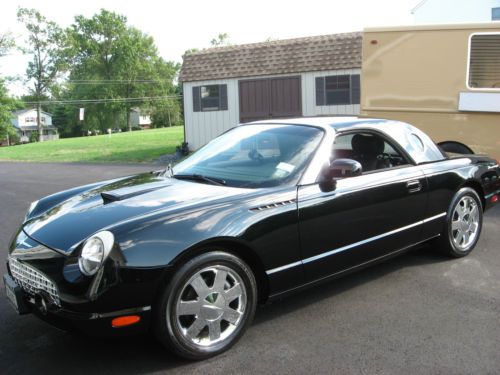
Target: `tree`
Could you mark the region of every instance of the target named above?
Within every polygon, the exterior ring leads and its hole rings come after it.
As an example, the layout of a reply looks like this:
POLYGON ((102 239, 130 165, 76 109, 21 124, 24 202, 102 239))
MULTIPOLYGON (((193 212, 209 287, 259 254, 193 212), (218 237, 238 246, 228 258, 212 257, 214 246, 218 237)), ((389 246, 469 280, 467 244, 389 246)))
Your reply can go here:
POLYGON ((213 38, 210 43, 212 47, 225 46, 230 45, 229 38, 229 34, 227 33, 219 33, 216 38, 213 38))
POLYGON ((124 121, 127 128, 131 131, 130 113, 131 107, 151 107, 157 98, 176 94, 173 82, 179 68, 177 63, 167 62, 160 58, 153 39, 139 30, 128 25, 126 17, 104 10, 90 18, 78 15, 69 31, 72 55, 72 67, 69 86, 71 98, 96 100, 91 104, 86 106, 86 114, 85 125, 88 129, 97 128, 104 131, 108 128, 121 127, 124 121))
POLYGON ((3 80, 0 78, 0 140, 7 139, 9 144, 9 138, 15 136, 16 132, 14 128, 11 124, 12 112, 17 109, 21 108, 21 103, 15 99, 10 97, 6 88, 3 80))
POLYGON ((41 120, 41 106, 40 102, 44 96, 47 96, 50 91, 51 87, 56 81, 59 76, 67 67, 65 56, 66 46, 66 40, 63 30, 55 23, 50 21, 35 9, 19 8, 17 15, 19 21, 24 24, 28 32, 27 47, 24 51, 32 56, 26 71, 26 75, 27 81, 32 82, 33 86, 29 89, 31 94, 36 100, 37 104, 37 123, 39 138, 40 142, 42 140, 43 130, 41 120))
POLYGON ((15 45, 14 39, 10 33, 1 33, 0 36, 0 57, 6 55, 15 45))
MULTIPOLYGON (((12 112, 21 107, 21 103, 8 95, 8 91, 2 78, 0 78, 0 141, 6 139, 8 144, 10 144, 10 138, 16 136, 16 132, 14 128, 11 124, 12 112)), ((6 55, 15 45, 13 38, 9 33, 0 34, 0 57, 6 55)))

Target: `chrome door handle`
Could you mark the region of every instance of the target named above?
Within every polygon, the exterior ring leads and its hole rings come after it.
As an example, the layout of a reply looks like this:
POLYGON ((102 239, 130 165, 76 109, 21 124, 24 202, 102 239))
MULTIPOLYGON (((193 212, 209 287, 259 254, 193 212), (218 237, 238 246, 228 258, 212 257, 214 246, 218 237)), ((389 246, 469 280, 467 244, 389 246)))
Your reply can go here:
POLYGON ((406 186, 409 192, 412 193, 420 191, 422 188, 422 186, 419 180, 411 180, 406 183, 406 186))

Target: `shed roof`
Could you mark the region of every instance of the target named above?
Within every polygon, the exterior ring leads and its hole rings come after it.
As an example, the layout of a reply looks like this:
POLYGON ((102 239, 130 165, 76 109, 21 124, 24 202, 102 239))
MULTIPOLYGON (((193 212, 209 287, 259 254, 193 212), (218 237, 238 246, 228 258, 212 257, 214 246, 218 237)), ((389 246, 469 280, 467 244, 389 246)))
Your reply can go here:
POLYGON ((293 73, 357 68, 361 68, 362 32, 353 32, 300 38, 212 48, 184 55, 179 80, 183 82, 217 79, 293 73))

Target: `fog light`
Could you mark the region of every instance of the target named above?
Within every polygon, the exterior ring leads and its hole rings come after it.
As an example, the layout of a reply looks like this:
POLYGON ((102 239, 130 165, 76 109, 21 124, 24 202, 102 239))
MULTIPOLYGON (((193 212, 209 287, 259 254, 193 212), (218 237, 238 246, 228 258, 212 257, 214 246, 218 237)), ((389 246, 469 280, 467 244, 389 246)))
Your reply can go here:
POLYGON ((118 328, 127 326, 135 324, 139 322, 141 318, 137 315, 133 315, 129 316, 124 316, 112 319, 112 327, 114 328, 118 328))

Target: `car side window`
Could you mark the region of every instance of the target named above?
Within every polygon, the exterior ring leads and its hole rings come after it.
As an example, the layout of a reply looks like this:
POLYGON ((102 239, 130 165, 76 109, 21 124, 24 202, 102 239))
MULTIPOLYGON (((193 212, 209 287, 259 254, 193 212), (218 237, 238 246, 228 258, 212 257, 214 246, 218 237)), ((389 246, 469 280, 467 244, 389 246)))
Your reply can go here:
POLYGON ((351 133, 337 136, 334 143, 332 150, 331 160, 342 158, 352 159, 358 161, 362 166, 364 172, 368 172, 402 166, 408 164, 406 158, 389 142, 382 137, 376 134, 358 132, 360 133, 351 133))

